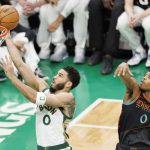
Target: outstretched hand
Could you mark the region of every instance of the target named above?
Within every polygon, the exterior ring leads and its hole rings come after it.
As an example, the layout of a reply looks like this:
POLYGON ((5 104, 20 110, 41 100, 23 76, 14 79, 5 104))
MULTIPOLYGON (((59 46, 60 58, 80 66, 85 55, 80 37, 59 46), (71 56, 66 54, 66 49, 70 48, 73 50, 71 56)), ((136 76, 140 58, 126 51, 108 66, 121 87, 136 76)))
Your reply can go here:
POLYGON ((2 58, 0 62, 0 66, 4 71, 8 78, 12 78, 10 77, 15 76, 13 64, 11 58, 7 56, 4 57, 6 58, 2 58))
POLYGON ((132 72, 131 72, 127 63, 124 62, 120 64, 117 68, 114 74, 114 77, 119 76, 123 76, 128 75, 133 76, 132 72))

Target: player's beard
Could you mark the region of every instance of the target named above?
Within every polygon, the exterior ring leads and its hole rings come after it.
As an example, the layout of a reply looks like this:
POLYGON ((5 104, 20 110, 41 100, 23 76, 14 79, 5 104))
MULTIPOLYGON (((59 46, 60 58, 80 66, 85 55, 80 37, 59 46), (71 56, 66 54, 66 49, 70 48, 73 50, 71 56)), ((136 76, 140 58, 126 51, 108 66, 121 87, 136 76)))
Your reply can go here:
POLYGON ((55 93, 57 91, 64 89, 64 87, 66 83, 57 83, 59 84, 55 85, 55 87, 52 87, 52 84, 50 87, 50 91, 51 93, 55 93))

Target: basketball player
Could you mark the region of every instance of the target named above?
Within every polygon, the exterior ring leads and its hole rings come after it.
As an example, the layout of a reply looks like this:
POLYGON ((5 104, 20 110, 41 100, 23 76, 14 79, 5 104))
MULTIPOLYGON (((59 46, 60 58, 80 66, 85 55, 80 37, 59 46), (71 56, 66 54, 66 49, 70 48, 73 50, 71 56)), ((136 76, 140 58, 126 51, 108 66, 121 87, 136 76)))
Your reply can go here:
POLYGON ((20 80, 18 80, 14 73, 11 60, 7 56, 2 61, 1 66, 4 70, 7 76, 16 87, 28 100, 37 105, 36 118, 36 125, 37 147, 38 150, 60 150, 58 149, 65 150, 70 150, 71 148, 67 142, 68 136, 66 132, 67 125, 70 120, 73 116, 75 108, 75 99, 73 95, 70 91, 78 85, 80 81, 80 76, 77 70, 72 67, 63 67, 54 78, 49 88, 47 84, 44 80, 40 79, 33 74, 28 67, 22 60, 19 54, 17 49, 14 45, 11 39, 6 39, 7 46, 9 50, 10 55, 14 63, 26 82, 24 85, 20 80))
POLYGON ((123 102, 121 115, 120 116, 118 131, 119 135, 119 142, 117 145, 116 150, 150 150, 150 72, 147 72, 143 79, 142 80, 138 86, 138 84, 136 80, 132 77, 133 75, 130 70, 128 66, 128 64, 123 62, 119 65, 114 74, 114 76, 119 76, 125 85, 126 87, 126 91, 123 102))
POLYGON ((127 63, 131 66, 137 65, 144 59, 147 57, 146 65, 146 67, 150 67, 150 0, 125 0, 125 10, 118 19, 118 22, 117 27, 119 30, 122 36, 128 41, 130 46, 132 49, 133 56, 127 63), (149 47, 148 54, 148 58, 146 55, 146 53, 140 41, 140 36, 134 31, 134 27, 138 27, 136 26, 143 26, 141 27, 145 30, 144 31, 146 42, 149 47))

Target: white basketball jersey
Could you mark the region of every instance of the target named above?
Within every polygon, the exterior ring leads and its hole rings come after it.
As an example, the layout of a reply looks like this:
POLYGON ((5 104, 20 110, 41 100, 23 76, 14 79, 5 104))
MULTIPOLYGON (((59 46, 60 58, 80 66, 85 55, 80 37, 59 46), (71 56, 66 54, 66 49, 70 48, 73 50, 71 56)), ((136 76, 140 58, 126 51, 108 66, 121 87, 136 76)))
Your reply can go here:
MULTIPOLYGON (((37 106, 36 117, 36 129, 37 145, 45 147, 58 145, 63 143, 66 142, 65 133, 64 125, 65 117, 63 113, 61 112, 60 108, 56 108, 49 106, 37 106)), ((48 88, 44 93, 46 93, 50 92, 48 88)))

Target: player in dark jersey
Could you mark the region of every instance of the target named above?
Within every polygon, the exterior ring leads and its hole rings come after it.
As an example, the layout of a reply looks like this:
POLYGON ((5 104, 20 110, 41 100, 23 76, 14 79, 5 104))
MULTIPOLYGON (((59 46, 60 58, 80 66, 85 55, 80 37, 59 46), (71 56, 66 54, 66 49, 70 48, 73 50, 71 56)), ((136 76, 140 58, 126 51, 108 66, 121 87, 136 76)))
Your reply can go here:
POLYGON ((141 81, 139 85, 138 84, 136 80, 132 77, 133 75, 130 70, 128 66, 128 64, 123 62, 119 65, 114 74, 114 77, 119 76, 125 85, 126 87, 126 91, 123 102, 121 115, 120 116, 118 129, 119 137, 119 142, 116 147, 116 150, 150 150, 150 72, 147 72, 143 79, 141 81))

